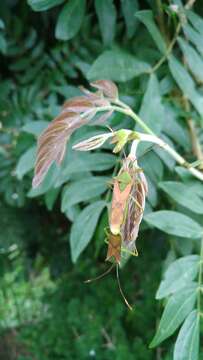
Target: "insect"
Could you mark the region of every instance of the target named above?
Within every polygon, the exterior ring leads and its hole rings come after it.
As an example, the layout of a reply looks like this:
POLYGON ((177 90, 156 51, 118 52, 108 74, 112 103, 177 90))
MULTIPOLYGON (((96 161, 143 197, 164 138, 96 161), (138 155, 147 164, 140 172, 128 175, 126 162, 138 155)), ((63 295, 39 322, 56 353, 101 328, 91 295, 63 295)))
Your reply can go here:
MULTIPOLYGON (((137 162, 127 157, 123 162, 122 166, 118 174, 114 179, 112 203, 109 215, 109 224, 110 230, 113 235, 120 235, 121 239, 121 250, 125 250, 134 255, 137 255, 137 251, 135 246, 135 242, 137 237, 140 223, 142 219, 145 205, 145 197, 147 193, 147 183, 142 169, 137 166, 137 162)), ((111 247, 111 242, 109 242, 109 246, 111 247)))
POLYGON ((111 272, 114 267, 116 268, 116 274, 119 290, 124 301, 128 308, 132 310, 131 306, 124 295, 120 282, 119 273, 119 268, 123 252, 136 256, 138 255, 135 243, 138 233, 140 223, 142 219, 145 203, 145 197, 147 193, 147 183, 142 169, 137 164, 137 158, 135 161, 127 157, 123 161, 118 175, 114 177, 112 182, 113 188, 112 204, 109 213, 109 229, 105 231, 107 236, 105 241, 108 245, 106 260, 112 262, 112 264, 109 269, 97 277, 86 281, 88 283, 102 278, 111 272))

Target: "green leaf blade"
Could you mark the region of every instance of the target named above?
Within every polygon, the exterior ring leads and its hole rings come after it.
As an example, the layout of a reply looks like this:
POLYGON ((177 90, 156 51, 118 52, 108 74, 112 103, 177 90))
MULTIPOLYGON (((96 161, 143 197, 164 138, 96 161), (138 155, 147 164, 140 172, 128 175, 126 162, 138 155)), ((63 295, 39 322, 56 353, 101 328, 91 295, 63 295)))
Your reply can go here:
POLYGON ((121 0, 121 6, 127 30, 127 34, 128 38, 132 38, 136 30, 138 22, 135 16, 135 14, 138 10, 139 8, 139 4, 137 0, 121 0))
POLYGON ((197 49, 200 53, 202 56, 203 54, 203 50, 202 35, 198 32, 191 26, 188 24, 187 24, 183 26, 183 29, 184 33, 186 36, 197 49))
POLYGON ((203 200, 192 190, 186 185, 180 182, 172 181, 165 181, 160 183, 159 182, 159 187, 164 191, 173 199, 179 204, 198 214, 203 214, 203 200))
POLYGON ((84 0, 69 0, 64 6, 59 15, 56 26, 55 33, 56 38, 60 40, 64 40, 64 41, 72 39, 78 32, 80 30, 85 12, 86 5, 86 1, 84 0))
POLYGON ((17 164, 15 172, 18 179, 21 180, 23 179, 24 175, 34 168, 35 161, 36 155, 36 146, 33 146, 25 152, 23 154, 19 159, 18 163, 17 164))
POLYGON ((200 317, 196 309, 188 315, 179 332, 178 337, 175 344, 174 352, 173 356, 173 360, 198 360, 199 358, 199 348, 200 326, 200 317))
POLYGON ((140 116, 146 123, 156 134, 160 133, 162 128, 164 119, 165 117, 165 113, 164 108, 161 101, 160 89, 158 80, 155 74, 151 74, 153 75, 150 75, 146 90, 143 98, 141 108, 139 114, 140 116))
POLYGON ((95 7, 97 15, 99 21, 100 29, 102 35, 103 43, 107 46, 111 45, 113 41, 115 35, 116 23, 116 9, 114 4, 112 0, 95 0, 95 7))
POLYGON ((171 296, 168 301, 164 310, 157 332, 150 345, 150 348, 156 347, 158 345, 162 342, 167 338, 171 336, 184 320, 189 313, 193 310, 197 296, 197 292, 196 292, 194 287, 189 287, 180 291, 171 296))
POLYGON ((189 255, 182 258, 178 259, 171 263, 171 264, 166 271, 164 275, 164 279, 161 282, 156 294, 156 299, 161 299, 178 291, 186 286, 190 283, 196 278, 198 271, 199 267, 199 263, 200 257, 197 255, 189 255))
POLYGON ((177 84, 182 91, 185 95, 191 102, 195 108, 199 113, 202 117, 203 113, 203 98, 201 94, 196 89, 194 81, 188 72, 185 68, 175 57, 171 55, 169 58, 169 67, 172 75, 177 84))
POLYGON ((153 12, 150 10, 141 10, 143 11, 138 11, 135 15, 147 28, 155 43, 162 54, 165 54, 167 50, 166 44, 162 36, 162 35, 154 21, 153 12))
POLYGON ((202 17, 198 15, 194 12, 190 10, 188 10, 187 9, 186 14, 189 20, 196 30, 203 36, 203 19, 202 17))
POLYGON ((161 210, 149 214, 144 217, 145 221, 149 224, 158 228, 158 229, 163 231, 168 234, 187 238, 198 239, 202 237, 202 235, 203 231, 201 226, 196 222, 187 216, 181 213, 174 211, 161 210))
POLYGON ((31 121, 25 124, 22 128, 23 131, 29 133, 33 135, 38 136, 44 131, 49 124, 49 122, 44 120, 41 120, 37 121, 31 121))
POLYGON ((116 49, 117 50, 108 50, 104 52, 95 60, 87 74, 87 78, 90 80, 107 79, 120 82, 124 82, 132 79, 135 77, 147 72, 151 69, 150 65, 146 62, 139 60, 135 57, 129 53, 125 51, 116 49))
POLYGON ((65 166, 66 167, 62 170, 59 178, 56 185, 57 187, 61 185, 69 180, 74 176, 82 172, 93 171, 99 172, 103 171, 108 170, 114 167, 116 162, 116 156, 106 153, 102 152, 98 153, 85 153, 81 153, 77 152, 76 156, 73 155, 65 166))
POLYGON ((88 201, 100 195, 106 191, 107 189, 107 184, 108 178, 106 177, 97 177, 89 176, 91 177, 87 178, 76 181, 71 184, 66 186, 63 192, 62 197, 61 211, 66 212, 68 208, 78 203, 88 201))
POLYGON ((92 237, 96 228, 97 223, 100 215, 102 211, 106 205, 106 201, 98 201, 84 208, 77 218, 72 227, 70 237, 71 254, 72 260, 75 263, 77 260, 82 251, 85 249, 92 237))
POLYGON ((32 10, 37 11, 45 11, 50 9, 58 5, 59 5, 65 1, 63 0, 28 0, 28 4, 31 6, 32 10))
POLYGON ((190 70, 194 75, 199 82, 199 79, 202 83, 203 79, 203 59, 199 53, 186 41, 183 38, 179 37, 178 40, 179 45, 182 51, 187 63, 190 70))

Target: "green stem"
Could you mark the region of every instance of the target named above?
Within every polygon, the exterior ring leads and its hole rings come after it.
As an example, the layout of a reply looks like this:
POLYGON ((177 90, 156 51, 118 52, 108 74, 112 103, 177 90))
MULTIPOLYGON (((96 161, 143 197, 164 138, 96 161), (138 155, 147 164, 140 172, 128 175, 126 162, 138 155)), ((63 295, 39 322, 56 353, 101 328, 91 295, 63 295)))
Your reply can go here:
MULTIPOLYGON (((114 110, 121 113, 131 117, 131 118, 135 120, 145 132, 146 134, 137 134, 140 136, 140 140, 143 141, 147 141, 155 143, 158 145, 170 154, 180 165, 184 167, 194 176, 200 180, 203 181, 203 173, 196 169, 192 167, 190 163, 189 163, 177 152, 168 144, 166 143, 153 132, 144 122, 129 106, 125 105, 125 107, 122 105, 123 103, 119 101, 115 102, 121 106, 113 105, 111 105, 98 108, 96 112, 101 112, 105 111, 114 110)), ((86 112, 85 115, 87 114, 86 112)))
MULTIPOLYGON (((142 129, 147 133, 155 136, 155 134, 144 122, 130 107, 126 106, 121 108, 122 107, 116 106, 112 106, 112 110, 113 109, 126 115, 132 117, 130 118, 134 119, 137 124, 139 124, 142 129)), ((122 104, 124 103, 120 102, 118 103, 122 104)))
POLYGON ((202 282, 203 278, 202 280, 203 266, 203 238, 201 242, 200 259, 199 271, 198 282, 198 294, 197 305, 199 314, 201 314, 201 292, 202 282))
POLYGON ((181 22, 180 22, 177 27, 176 30, 175 34, 167 49, 166 53, 164 55, 154 66, 149 72, 150 74, 155 72, 165 61, 168 57, 172 51, 175 44, 177 40, 177 38, 180 32, 182 26, 181 22))
MULTIPOLYGON (((165 61, 168 57, 172 51, 174 46, 175 45, 180 32, 182 27, 182 23, 181 19, 180 19, 175 32, 174 36, 169 45, 166 52, 163 56, 154 66, 148 73, 151 74, 155 72, 165 61)), ((194 4, 196 0, 188 0, 188 1, 185 6, 185 9, 190 9, 194 4)), ((161 1, 159 0, 157 0, 157 3, 159 4, 159 8, 160 6, 161 1)))

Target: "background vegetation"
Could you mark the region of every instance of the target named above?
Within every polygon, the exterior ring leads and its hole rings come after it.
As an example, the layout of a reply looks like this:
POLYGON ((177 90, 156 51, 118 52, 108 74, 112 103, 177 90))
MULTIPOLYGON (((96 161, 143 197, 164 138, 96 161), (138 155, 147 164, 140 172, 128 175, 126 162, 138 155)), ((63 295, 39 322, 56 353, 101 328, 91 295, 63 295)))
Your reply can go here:
MULTIPOLYGON (((180 1, 94 0, 6 0, 0 3, 0 62, 1 66, 0 99, 0 266, 0 360, 112 359, 163 360, 203 359, 203 349, 198 350, 199 335, 202 329, 202 269, 203 253, 201 249, 203 202, 203 187, 201 182, 191 177, 188 171, 176 165, 172 159, 157 147, 150 148, 140 147, 140 163, 150 183, 145 215, 137 245, 139 258, 130 258, 121 271, 121 282, 129 300, 135 307, 131 313, 122 302, 114 274, 90 285, 84 284, 84 280, 96 276, 107 268, 105 261, 106 250, 104 229, 107 225, 107 211, 97 205, 99 200, 110 200, 108 182, 120 163, 119 158, 111 154, 109 145, 93 153, 78 153, 70 148, 75 142, 107 129, 102 125, 86 126, 76 132, 69 142, 66 156, 61 168, 54 165, 39 188, 32 190, 31 185, 36 152, 36 138, 58 113, 64 100, 79 94, 78 84, 88 86, 88 81, 104 78, 115 81, 118 85, 122 100, 129 104, 153 130, 191 162, 199 161, 192 165, 201 167, 203 135, 203 12, 201 0, 185 2, 180 1), (152 341, 164 309, 164 314, 159 330, 152 341)), ((134 122, 121 114, 114 114, 108 123, 113 129, 124 128, 134 129, 134 122)))

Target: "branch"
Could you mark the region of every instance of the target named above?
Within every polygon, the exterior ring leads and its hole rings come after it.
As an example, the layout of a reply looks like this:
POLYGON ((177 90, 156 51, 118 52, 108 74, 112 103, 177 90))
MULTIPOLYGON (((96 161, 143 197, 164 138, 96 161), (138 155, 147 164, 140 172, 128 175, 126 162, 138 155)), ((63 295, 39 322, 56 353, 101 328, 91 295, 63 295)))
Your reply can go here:
MULTIPOLYGON (((168 48, 167 49, 165 54, 161 58, 153 67, 148 73, 150 74, 153 73, 165 62, 172 51, 174 46, 176 43, 177 39, 182 27, 182 23, 181 16, 178 24, 179 25, 177 25, 175 33, 173 38, 169 44, 168 48)), ((189 9, 193 6, 196 0, 190 0, 185 4, 184 8, 188 10, 189 9)))
MULTIPOLYGON (((110 106, 111 109, 117 111, 133 118, 147 134, 137 133, 140 138, 141 141, 147 141, 152 142, 158 145, 170 154, 176 161, 178 163, 185 168, 194 176, 200 180, 203 181, 203 173, 196 169, 192 167, 192 165, 188 162, 177 152, 168 144, 158 137, 156 135, 143 121, 131 108, 119 101, 120 106, 116 106, 114 105, 110 106), (125 107, 123 106, 121 105, 125 105, 125 107)), ((100 111, 105 111, 107 107, 102 108, 102 107, 97 110, 100 111)), ((117 103, 118 105, 118 102, 114 102, 117 103)), ((109 106, 108 109, 109 111, 109 106)))

